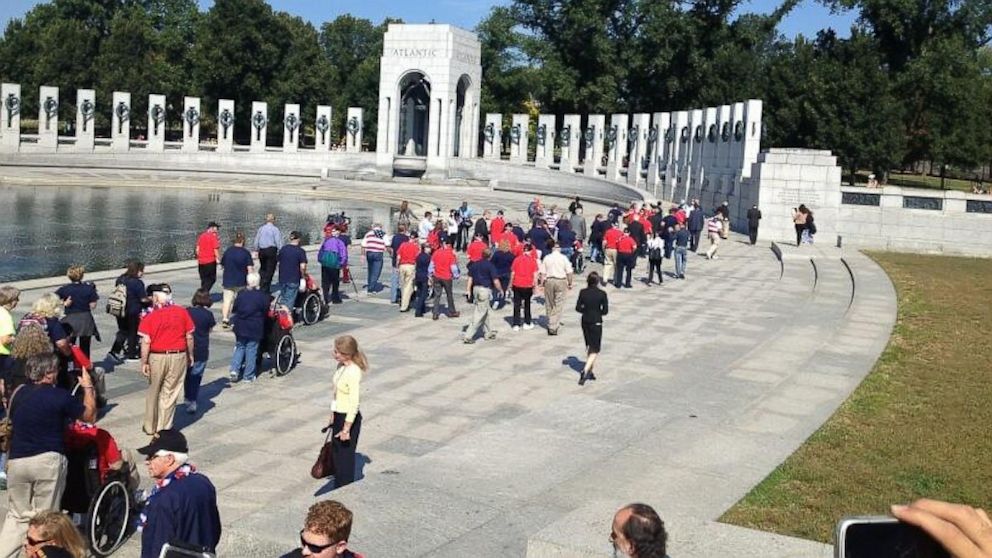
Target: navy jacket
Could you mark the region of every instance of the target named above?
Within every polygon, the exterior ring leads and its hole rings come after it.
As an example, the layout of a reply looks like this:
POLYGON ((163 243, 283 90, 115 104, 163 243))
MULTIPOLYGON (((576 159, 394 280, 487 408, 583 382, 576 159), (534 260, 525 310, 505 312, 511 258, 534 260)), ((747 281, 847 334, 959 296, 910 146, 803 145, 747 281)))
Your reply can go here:
POLYGON ((264 336, 264 325, 270 302, 270 296, 265 292, 255 289, 247 289, 239 292, 233 304, 231 319, 233 323, 235 335, 239 338, 256 341, 261 341, 264 336))
POLYGON ((215 551, 221 535, 221 524, 216 501, 216 489, 204 474, 193 474, 181 480, 174 480, 149 501, 145 511, 147 515, 147 523, 142 532, 141 558, 158 558, 163 545, 170 542, 181 542, 208 548, 211 552, 215 551))
POLYGON ((691 231, 701 231, 704 227, 704 223, 705 217, 701 208, 692 211, 688 219, 688 229, 691 231))

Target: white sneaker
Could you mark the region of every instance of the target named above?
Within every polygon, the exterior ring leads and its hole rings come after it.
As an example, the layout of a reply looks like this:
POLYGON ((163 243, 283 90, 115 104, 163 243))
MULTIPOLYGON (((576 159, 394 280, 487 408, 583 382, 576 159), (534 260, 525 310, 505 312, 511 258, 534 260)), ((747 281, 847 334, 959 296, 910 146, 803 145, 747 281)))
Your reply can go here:
POLYGON ((518 325, 514 325, 512 328, 513 331, 520 331, 521 329, 522 328, 518 325))
POLYGON ((197 411, 197 403, 194 401, 192 401, 187 403, 186 408, 187 413, 192 414, 196 413, 197 411))
POLYGON ((531 324, 525 324, 523 327, 523 329, 528 330, 534 329, 535 326, 534 326, 532 322, 531 324))

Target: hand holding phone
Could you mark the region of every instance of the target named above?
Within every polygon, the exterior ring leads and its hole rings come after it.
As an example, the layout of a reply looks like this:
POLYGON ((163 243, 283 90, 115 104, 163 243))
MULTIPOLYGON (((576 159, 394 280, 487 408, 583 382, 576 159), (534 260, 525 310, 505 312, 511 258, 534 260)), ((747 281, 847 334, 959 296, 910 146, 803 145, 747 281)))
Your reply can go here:
POLYGON ((951 558, 938 542, 917 526, 902 522, 895 518, 886 516, 861 516, 857 517, 846 517, 838 522, 836 530, 835 558, 951 558))
POLYGON ((892 506, 892 514, 902 521, 922 529, 936 540, 951 554, 957 558, 992 558, 992 521, 984 510, 965 505, 926 499, 921 499, 907 506, 892 506))

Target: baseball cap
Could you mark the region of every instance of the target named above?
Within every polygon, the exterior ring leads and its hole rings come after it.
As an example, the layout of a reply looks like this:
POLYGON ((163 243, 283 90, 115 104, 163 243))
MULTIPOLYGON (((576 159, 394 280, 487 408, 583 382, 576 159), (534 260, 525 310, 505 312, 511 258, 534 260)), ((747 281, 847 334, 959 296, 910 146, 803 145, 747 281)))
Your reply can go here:
POLYGON ((295 231, 290 232, 289 237, 290 240, 294 240, 299 239, 302 237, 301 232, 293 230, 295 231))
POLYGON ((166 429, 158 432, 149 444, 136 450, 141 454, 147 456, 151 456, 155 454, 159 451, 165 451, 179 453, 189 453, 187 441, 183 434, 177 430, 171 429, 166 429))
POLYGON ((172 290, 170 285, 166 283, 151 284, 147 289, 149 295, 156 292, 162 292, 167 294, 171 294, 172 290))
POLYGON ((220 224, 219 224, 215 221, 210 221, 207 226, 209 228, 213 227, 220 228, 220 224))

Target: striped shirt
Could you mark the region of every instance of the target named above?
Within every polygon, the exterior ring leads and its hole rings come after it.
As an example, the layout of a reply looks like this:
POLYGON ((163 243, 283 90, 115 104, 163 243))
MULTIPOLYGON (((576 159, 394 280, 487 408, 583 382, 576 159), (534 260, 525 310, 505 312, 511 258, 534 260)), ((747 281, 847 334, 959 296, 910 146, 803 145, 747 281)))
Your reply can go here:
POLYGON ((385 251, 386 245, 383 234, 382 236, 377 235, 374 229, 368 232, 363 238, 361 246, 366 252, 377 253, 375 252, 381 253, 385 251))

